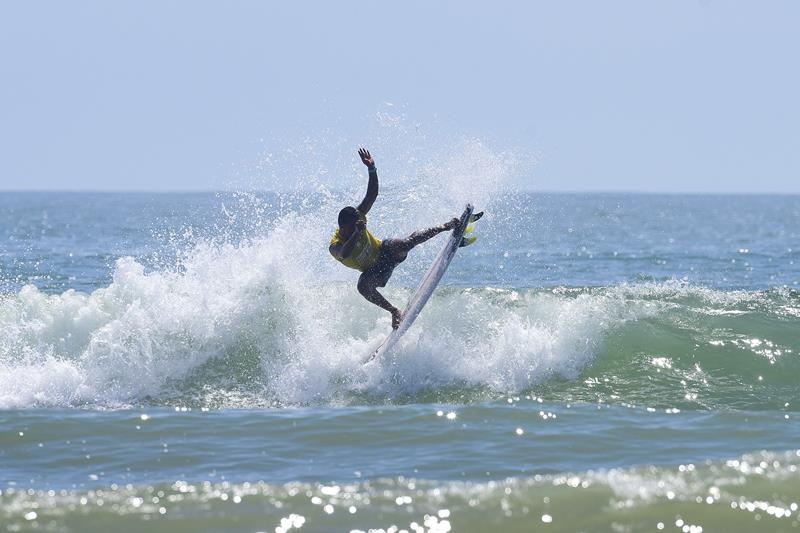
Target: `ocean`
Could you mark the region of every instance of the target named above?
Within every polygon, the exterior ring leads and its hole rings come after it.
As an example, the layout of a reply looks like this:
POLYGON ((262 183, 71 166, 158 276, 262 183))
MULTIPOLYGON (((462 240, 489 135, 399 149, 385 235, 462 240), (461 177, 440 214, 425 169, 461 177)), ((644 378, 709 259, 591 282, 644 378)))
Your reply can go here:
MULTIPOLYGON (((432 299, 389 357, 366 366, 359 363, 390 330, 390 315, 365 301, 356 291, 357 273, 339 265, 326 251, 339 207, 361 200, 366 173, 354 174, 353 187, 338 192, 322 187, 288 193, 1 193, 0 198, 0 531, 483 532, 794 531, 800 527, 800 195, 565 194, 529 193, 467 179, 392 181, 379 164, 383 188, 368 221, 377 237, 400 235, 450 219, 470 200, 487 213, 476 225, 477 243, 459 251, 432 299)), ((385 295, 401 308, 444 241, 441 235, 415 249, 386 287, 385 295)))

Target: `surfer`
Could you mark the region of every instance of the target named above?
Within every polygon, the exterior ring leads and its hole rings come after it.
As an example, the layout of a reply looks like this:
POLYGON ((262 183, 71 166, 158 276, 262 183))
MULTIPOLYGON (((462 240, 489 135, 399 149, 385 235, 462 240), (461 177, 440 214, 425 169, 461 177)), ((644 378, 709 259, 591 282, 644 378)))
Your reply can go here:
POLYGON ((357 286, 359 293, 370 302, 390 312, 392 316, 392 328, 397 329, 402 318, 399 310, 377 291, 376 287, 385 287, 395 267, 406 259, 408 252, 416 246, 442 232, 454 229, 460 223, 457 217, 441 225, 414 232, 406 238, 377 239, 366 227, 366 216, 378 195, 378 179, 374 159, 366 149, 362 148, 357 152, 368 169, 368 185, 365 197, 357 207, 347 206, 340 211, 338 217, 338 228, 331 239, 329 250, 334 258, 346 266, 361 271, 357 286))

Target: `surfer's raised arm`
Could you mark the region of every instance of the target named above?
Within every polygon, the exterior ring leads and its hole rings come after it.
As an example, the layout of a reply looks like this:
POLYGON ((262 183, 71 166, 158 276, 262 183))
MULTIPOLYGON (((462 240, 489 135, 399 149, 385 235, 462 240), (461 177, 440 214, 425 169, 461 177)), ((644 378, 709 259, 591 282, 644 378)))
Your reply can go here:
POLYGON ((364 198, 357 208, 362 214, 366 215, 371 208, 378 194, 378 181, 376 168, 374 160, 367 149, 361 148, 358 153, 363 163, 367 166, 369 175, 367 192, 364 198))

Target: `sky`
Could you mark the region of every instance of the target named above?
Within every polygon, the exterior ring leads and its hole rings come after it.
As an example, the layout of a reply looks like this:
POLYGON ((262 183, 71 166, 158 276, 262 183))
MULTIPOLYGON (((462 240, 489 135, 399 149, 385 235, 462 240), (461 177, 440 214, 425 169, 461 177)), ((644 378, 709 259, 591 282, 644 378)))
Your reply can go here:
POLYGON ((314 2, 165 0, 161 1, 2 2, 0 10, 0 190, 63 190, 156 191, 217 190, 246 185, 263 189, 284 189, 311 173, 336 174, 343 161, 353 161, 358 145, 379 147, 378 164, 413 151, 422 159, 446 152, 455 138, 475 139, 498 154, 513 153, 519 161, 515 186, 529 190, 753 193, 800 193, 800 3, 793 0, 753 2, 708 0, 642 1, 494 1, 314 2))

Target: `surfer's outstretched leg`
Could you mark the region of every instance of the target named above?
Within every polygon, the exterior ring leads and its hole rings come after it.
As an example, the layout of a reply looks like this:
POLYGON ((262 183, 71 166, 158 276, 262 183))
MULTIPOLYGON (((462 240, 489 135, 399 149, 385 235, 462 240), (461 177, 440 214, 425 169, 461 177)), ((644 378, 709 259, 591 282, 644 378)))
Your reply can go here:
POLYGON ((362 273, 359 279, 357 286, 359 293, 366 299, 372 303, 388 311, 392 314, 392 329, 398 329, 401 318, 401 312, 382 296, 376 289, 380 282, 377 278, 366 273, 362 273))
POLYGON ((445 224, 414 232, 406 238, 398 239, 391 239, 391 245, 395 254, 404 256, 412 249, 416 246, 430 239, 441 232, 452 230, 459 224, 459 218, 453 218, 445 224))

